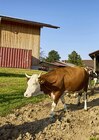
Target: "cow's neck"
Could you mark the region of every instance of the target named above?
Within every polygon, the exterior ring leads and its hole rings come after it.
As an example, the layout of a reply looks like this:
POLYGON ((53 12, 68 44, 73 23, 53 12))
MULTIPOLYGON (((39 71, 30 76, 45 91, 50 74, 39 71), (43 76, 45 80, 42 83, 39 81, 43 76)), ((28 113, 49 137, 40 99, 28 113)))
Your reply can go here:
POLYGON ((53 90, 44 84, 41 84, 40 86, 41 92, 42 90, 45 94, 49 94, 50 95, 52 91, 53 90))

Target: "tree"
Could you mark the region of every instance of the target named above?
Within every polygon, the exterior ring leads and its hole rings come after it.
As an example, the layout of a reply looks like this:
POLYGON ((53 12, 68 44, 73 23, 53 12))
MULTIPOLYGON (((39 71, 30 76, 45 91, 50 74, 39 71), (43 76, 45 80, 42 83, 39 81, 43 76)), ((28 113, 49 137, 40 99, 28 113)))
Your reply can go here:
POLYGON ((53 50, 52 50, 48 53, 48 57, 46 59, 47 62, 50 62, 59 61, 61 57, 59 55, 57 51, 53 50))
POLYGON ((68 55, 68 62, 74 64, 78 66, 83 66, 83 63, 81 58, 79 54, 78 56, 78 53, 75 51, 72 52, 72 53, 68 55))

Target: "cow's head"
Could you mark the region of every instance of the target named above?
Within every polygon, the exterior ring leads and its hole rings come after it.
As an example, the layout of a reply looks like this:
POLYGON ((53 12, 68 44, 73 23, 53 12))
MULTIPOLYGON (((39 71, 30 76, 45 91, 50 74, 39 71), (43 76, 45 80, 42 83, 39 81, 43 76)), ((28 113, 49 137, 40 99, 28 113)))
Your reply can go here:
POLYGON ((27 88, 24 94, 24 97, 28 97, 35 96, 39 94, 41 94, 40 89, 40 85, 38 79, 39 78, 41 74, 40 75, 36 74, 34 74, 31 76, 30 76, 26 74, 25 74, 28 80, 27 79, 27 84, 28 84, 27 88))

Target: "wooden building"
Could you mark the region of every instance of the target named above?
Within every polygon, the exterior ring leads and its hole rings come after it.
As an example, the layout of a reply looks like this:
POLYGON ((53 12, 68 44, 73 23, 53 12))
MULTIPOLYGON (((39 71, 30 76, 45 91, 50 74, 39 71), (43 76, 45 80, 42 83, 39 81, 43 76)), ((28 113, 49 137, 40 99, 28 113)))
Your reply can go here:
POLYGON ((0 67, 9 67, 26 68, 30 68, 33 66, 38 64, 39 63, 40 47, 40 36, 41 28, 44 27, 55 28, 55 29, 59 28, 59 27, 48 24, 37 22, 20 19, 9 17, 4 16, 0 16, 0 67))
POLYGON ((39 67, 38 69, 41 70, 50 71, 56 68, 69 66, 74 67, 76 65, 66 62, 66 63, 61 61, 49 62, 42 62, 44 61, 40 62, 39 67))
POLYGON ((99 75, 99 50, 96 51, 89 54, 89 56, 93 59, 94 63, 94 71, 98 73, 99 75))

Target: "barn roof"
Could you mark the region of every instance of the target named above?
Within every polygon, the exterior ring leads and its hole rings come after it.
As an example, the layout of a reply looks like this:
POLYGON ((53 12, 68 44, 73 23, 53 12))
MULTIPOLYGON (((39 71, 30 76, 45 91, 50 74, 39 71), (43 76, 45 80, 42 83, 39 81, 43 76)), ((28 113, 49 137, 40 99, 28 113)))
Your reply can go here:
POLYGON ((89 54, 89 55, 93 60, 94 58, 94 56, 99 56, 99 50, 98 50, 96 51, 95 51, 89 54))
POLYGON ((35 26, 33 25, 40 27, 40 28, 44 27, 55 28, 55 29, 60 28, 60 27, 49 24, 43 23, 32 21, 22 19, 14 18, 5 16, 1 16, 0 14, 0 21, 2 22, 3 21, 7 21, 17 23, 28 25, 35 26))

